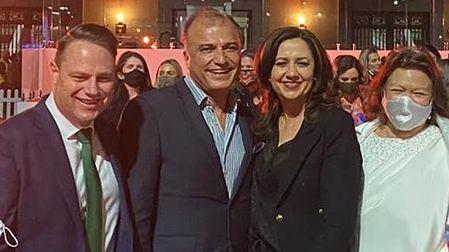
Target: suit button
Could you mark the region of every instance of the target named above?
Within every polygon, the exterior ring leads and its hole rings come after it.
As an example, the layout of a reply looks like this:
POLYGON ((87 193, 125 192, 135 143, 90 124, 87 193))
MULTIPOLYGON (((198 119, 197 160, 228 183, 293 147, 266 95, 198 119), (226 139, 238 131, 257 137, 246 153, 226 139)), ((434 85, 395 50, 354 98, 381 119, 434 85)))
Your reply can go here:
POLYGON ((324 213, 324 209, 323 208, 319 208, 318 210, 318 214, 321 215, 325 214, 324 213))
POLYGON ((282 214, 277 214, 275 218, 276 221, 281 222, 283 221, 284 217, 282 214))

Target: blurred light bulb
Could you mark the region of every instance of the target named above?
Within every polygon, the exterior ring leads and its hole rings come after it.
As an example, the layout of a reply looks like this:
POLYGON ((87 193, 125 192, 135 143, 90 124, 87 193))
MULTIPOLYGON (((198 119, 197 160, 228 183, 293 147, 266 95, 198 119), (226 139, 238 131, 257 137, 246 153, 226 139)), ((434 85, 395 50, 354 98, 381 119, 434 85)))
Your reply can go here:
POLYGON ((304 26, 306 21, 304 16, 302 15, 298 15, 297 20, 298 25, 300 26, 304 26))
POLYGON ((119 22, 121 23, 124 22, 125 17, 123 13, 119 12, 116 17, 118 23, 119 22))

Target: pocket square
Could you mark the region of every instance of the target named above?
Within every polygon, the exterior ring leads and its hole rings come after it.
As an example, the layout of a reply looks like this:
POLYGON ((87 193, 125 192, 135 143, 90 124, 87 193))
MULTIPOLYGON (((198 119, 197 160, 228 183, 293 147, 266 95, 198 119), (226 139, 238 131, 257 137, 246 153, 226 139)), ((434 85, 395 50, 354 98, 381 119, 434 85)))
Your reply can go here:
POLYGON ((253 146, 252 153, 255 154, 261 151, 265 146, 265 142, 259 142, 253 146))

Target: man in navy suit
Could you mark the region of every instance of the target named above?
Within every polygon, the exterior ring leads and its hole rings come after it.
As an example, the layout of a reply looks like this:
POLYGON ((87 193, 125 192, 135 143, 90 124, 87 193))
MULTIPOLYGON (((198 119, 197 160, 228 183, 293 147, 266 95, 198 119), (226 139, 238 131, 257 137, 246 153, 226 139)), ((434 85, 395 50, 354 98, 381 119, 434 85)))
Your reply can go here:
MULTIPOLYGON (((51 64, 53 87, 51 94, 43 99, 34 107, 4 122, 0 127, 0 218, 12 231, 18 239, 19 244, 15 250, 24 252, 45 251, 101 252, 106 251, 133 251, 133 236, 126 198, 127 191, 115 158, 118 148, 114 141, 115 129, 97 117, 104 108, 114 89, 113 84, 115 58, 117 51, 117 41, 112 33, 104 27, 92 24, 84 24, 73 28, 59 41, 55 60, 51 64)), ((0 251, 8 250, 7 245, 0 242, 0 251)))
POLYGON ((121 145, 124 165, 129 171, 128 183, 142 251, 177 252, 202 251, 206 252, 219 251, 247 251, 247 244, 250 198, 250 185, 249 166, 251 157, 252 143, 249 128, 250 113, 245 113, 245 108, 239 106, 239 101, 231 95, 230 89, 238 74, 242 41, 242 33, 235 21, 228 14, 209 8, 199 10, 188 19, 184 28, 183 42, 186 47, 184 54, 189 71, 188 75, 174 86, 146 93, 132 100, 125 110, 120 128, 121 145))

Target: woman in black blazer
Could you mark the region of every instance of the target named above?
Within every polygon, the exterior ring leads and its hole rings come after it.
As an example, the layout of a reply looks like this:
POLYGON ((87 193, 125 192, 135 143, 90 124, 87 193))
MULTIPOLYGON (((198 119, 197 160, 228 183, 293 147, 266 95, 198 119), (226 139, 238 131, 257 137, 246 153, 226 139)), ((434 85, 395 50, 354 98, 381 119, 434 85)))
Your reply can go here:
POLYGON ((256 59, 258 79, 270 90, 269 111, 254 123, 254 132, 264 140, 255 149, 258 153, 254 162, 252 212, 250 234, 250 251, 315 252, 319 251, 328 252, 350 251, 354 246, 359 203, 361 192, 362 162, 351 115, 334 105, 328 91, 332 77, 331 65, 325 51, 319 41, 310 31, 296 27, 284 27, 273 32, 264 42, 256 59))

